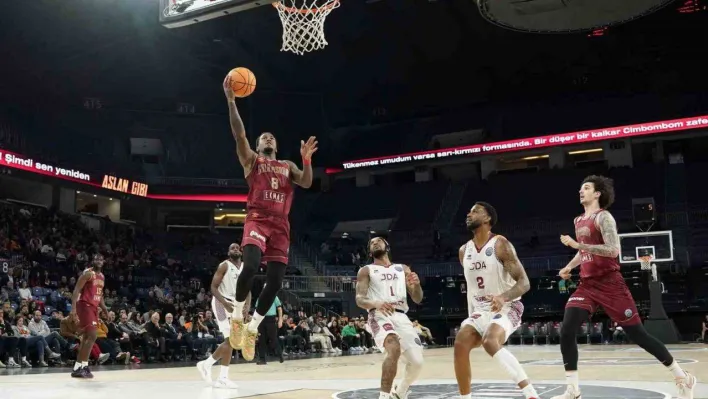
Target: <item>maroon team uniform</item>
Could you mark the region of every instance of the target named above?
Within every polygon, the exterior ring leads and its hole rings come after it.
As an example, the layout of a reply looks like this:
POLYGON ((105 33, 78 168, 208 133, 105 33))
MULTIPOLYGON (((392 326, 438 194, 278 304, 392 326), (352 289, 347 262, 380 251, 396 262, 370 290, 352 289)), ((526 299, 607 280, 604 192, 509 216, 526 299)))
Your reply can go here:
MULTIPOLYGON (((92 277, 87 281, 83 287, 77 302, 77 306, 76 313, 79 319, 79 327, 81 331, 89 331, 96 330, 98 325, 98 308, 102 297, 105 281, 103 273, 94 272, 92 277)), ((90 269, 83 273, 91 273, 90 269)))
POLYGON ((242 247, 249 244, 257 245, 263 253, 263 262, 275 261, 287 264, 290 240, 290 227, 288 218, 292 202, 294 188, 291 181, 289 164, 284 161, 272 160, 262 156, 257 156, 252 169, 246 178, 249 186, 249 190, 247 202, 247 213, 243 234, 242 247))
MULTIPOLYGON (((621 326, 631 326, 641 323, 633 298, 620 272, 620 266, 617 259, 595 255, 581 250, 581 257, 580 274, 581 282, 576 291, 570 296, 565 308, 576 307, 588 310, 592 314, 601 305, 610 318, 621 326)), ((600 230, 596 225, 596 219, 605 210, 601 209, 588 216, 582 215, 575 219, 576 238, 579 243, 589 245, 603 245, 604 241, 600 230)))

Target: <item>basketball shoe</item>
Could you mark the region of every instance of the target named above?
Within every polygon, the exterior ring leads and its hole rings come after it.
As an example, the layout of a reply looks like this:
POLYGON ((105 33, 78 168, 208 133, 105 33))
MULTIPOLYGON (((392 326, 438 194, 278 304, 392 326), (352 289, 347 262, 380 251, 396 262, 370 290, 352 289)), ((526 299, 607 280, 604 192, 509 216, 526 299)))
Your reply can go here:
POLYGON ((234 382, 230 380, 227 378, 219 378, 214 384, 214 388, 227 389, 238 389, 238 385, 234 382))
POLYGON ((694 390, 697 382, 697 378, 688 372, 684 371, 686 376, 682 378, 676 378, 675 381, 678 393, 678 399, 694 399, 694 390))
POLYGON ((257 331, 251 331, 246 327, 244 327, 242 346, 241 350, 244 360, 248 361, 252 361, 255 356, 255 346, 258 333, 257 331))
POLYGON ((212 381, 211 371, 211 366, 207 365, 206 361, 199 361, 196 366, 200 374, 204 380, 205 381, 211 383, 212 381))
POLYGON ((572 385, 568 385, 566 392, 561 395, 555 396, 550 399, 581 399, 581 395, 580 390, 576 390, 572 385))
POLYGON ((232 348, 238 350, 242 349, 243 345, 244 330, 247 328, 243 320, 238 320, 232 319, 231 326, 231 331, 230 333, 229 342, 232 348))

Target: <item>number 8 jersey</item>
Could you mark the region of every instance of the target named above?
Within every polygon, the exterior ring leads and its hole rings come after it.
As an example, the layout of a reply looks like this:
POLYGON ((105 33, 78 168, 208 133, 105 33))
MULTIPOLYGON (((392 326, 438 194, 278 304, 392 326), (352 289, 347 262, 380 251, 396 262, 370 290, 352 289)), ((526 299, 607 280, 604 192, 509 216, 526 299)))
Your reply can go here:
POLYGON ((291 180, 289 162, 271 159, 261 156, 257 156, 255 160, 252 169, 246 177, 249 187, 249 191, 247 201, 247 208, 249 212, 254 211, 260 211, 266 214, 287 218, 289 214, 293 198, 293 193, 294 189, 291 180))
POLYGON ((406 313, 408 312, 407 293, 404 266, 400 264, 393 264, 386 266, 371 264, 366 266, 369 270, 369 277, 370 281, 367 295, 369 299, 393 304, 395 308, 406 313))
MULTIPOLYGON (((468 312, 470 317, 474 311, 491 311, 491 301, 489 296, 502 294, 508 290, 516 284, 515 280, 505 271, 503 265, 496 255, 496 250, 495 246, 499 236, 495 235, 491 235, 488 241, 482 248, 478 249, 472 239, 465 246, 464 256, 462 264, 467 285, 468 312)), ((520 299, 520 297, 513 300, 515 301, 520 299)))

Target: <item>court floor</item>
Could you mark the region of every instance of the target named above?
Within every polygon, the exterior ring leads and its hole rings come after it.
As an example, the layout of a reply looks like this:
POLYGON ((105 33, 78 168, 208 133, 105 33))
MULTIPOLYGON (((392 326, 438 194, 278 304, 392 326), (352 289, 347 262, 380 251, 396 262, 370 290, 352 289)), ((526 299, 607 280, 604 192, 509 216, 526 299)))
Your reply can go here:
MULTIPOLYGON (((275 362, 260 367, 253 363, 232 365, 229 376, 241 386, 236 390, 213 389, 201 380, 194 367, 178 367, 158 369, 94 369, 95 378, 89 381, 73 380, 65 373, 42 373, 35 370, 29 373, 18 370, 16 374, 0 376, 0 398, 80 399, 85 398, 119 399, 158 398, 181 399, 225 399, 255 397, 266 399, 377 399, 382 354, 350 355, 288 361, 282 364, 275 362)), ((584 399, 670 399, 675 392, 671 373, 636 346, 580 346, 580 376, 584 399)), ((564 391, 564 374, 558 346, 509 346, 509 350, 516 354, 543 398, 547 399, 564 391)), ((410 399, 452 399, 457 397, 452 358, 452 347, 425 350, 426 363, 420 381, 414 385, 410 399)), ((513 384, 509 384, 503 371, 482 351, 474 351, 471 357, 473 368, 473 399, 519 399, 523 397, 513 384)), ((695 374, 701 382, 696 389, 696 398, 708 399, 708 345, 671 345, 670 350, 685 369, 695 374)), ((217 366, 213 370, 214 377, 218 376, 219 370, 217 366)))

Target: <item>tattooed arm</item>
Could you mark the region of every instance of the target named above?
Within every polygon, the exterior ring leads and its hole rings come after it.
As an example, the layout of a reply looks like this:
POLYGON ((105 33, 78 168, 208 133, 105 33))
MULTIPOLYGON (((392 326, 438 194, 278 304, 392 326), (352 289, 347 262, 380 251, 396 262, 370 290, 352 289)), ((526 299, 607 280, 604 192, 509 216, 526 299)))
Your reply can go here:
POLYGON ((619 257, 619 237, 616 222, 612 215, 608 211, 603 211, 598 216, 596 220, 596 225, 600 230, 603 238, 604 244, 596 245, 578 244, 577 249, 596 255, 605 257, 614 258, 619 257))
POLYGON ((497 257, 502 263, 505 271, 516 281, 516 284, 504 293, 500 295, 506 302, 508 302, 519 297, 530 290, 530 282, 523 266, 520 261, 512 244, 504 236, 499 236, 495 245, 495 249, 497 257))

